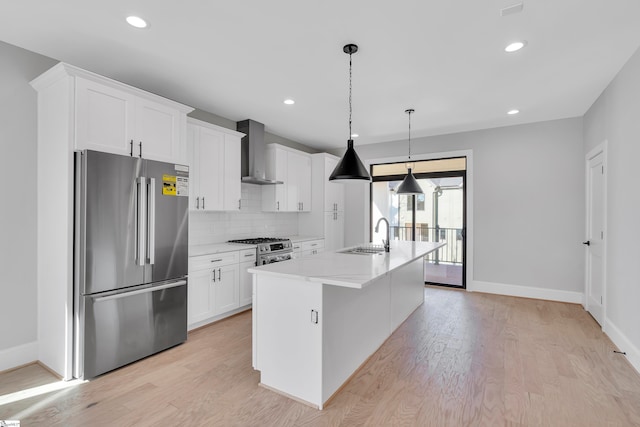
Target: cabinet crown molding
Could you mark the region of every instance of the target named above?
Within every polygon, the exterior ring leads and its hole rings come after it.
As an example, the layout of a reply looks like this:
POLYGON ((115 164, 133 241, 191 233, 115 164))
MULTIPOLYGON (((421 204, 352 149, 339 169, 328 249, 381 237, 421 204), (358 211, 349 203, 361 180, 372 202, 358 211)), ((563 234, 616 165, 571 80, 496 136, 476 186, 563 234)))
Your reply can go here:
POLYGON ((64 78, 71 77, 78 77, 93 81, 120 90, 124 90, 137 96, 168 105, 186 114, 192 112, 194 108, 169 99, 165 97, 146 91, 124 83, 66 63, 60 62, 30 82, 31 86, 37 91, 41 91, 58 81, 64 78))
POLYGON ((227 134, 239 137, 241 138, 245 136, 245 134, 240 132, 214 124, 204 121, 190 117, 187 117, 187 124, 192 125, 205 127, 227 134))

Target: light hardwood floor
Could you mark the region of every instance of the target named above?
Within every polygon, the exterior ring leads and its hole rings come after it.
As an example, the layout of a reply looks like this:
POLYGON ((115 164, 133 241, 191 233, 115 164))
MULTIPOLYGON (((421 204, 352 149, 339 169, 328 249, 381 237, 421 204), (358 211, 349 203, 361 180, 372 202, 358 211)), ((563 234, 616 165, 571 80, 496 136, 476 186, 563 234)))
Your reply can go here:
MULTIPOLYGON (((251 313, 246 312, 191 333, 186 343, 83 384, 0 406, 0 419, 21 419, 23 426, 134 426, 359 426, 629 426, 640 425, 640 377, 623 356, 612 353, 615 348, 591 317, 578 305, 426 287, 426 300, 368 361, 336 396, 323 411, 313 409, 258 386, 259 374, 251 369, 251 313)), ((36 364, 0 375, 0 397, 19 390, 55 381, 54 377, 36 364)))

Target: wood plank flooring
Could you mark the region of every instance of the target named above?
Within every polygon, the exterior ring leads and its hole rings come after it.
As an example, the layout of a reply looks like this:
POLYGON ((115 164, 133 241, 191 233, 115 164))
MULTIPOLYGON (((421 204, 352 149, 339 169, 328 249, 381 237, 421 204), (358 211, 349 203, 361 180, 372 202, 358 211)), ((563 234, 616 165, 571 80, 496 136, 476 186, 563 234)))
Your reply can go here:
MULTIPOLYGON (((246 312, 191 333, 186 343, 83 384, 0 405, 0 419, 20 419, 23 426, 150 426, 154 425, 209 426, 640 426, 640 377, 623 356, 612 353, 615 348, 593 319, 578 305, 426 287, 425 301, 368 361, 322 412, 258 386, 259 374, 251 369, 251 313, 246 312)), ((0 403, 11 393, 56 381, 52 375, 36 364, 0 375, 0 403)))

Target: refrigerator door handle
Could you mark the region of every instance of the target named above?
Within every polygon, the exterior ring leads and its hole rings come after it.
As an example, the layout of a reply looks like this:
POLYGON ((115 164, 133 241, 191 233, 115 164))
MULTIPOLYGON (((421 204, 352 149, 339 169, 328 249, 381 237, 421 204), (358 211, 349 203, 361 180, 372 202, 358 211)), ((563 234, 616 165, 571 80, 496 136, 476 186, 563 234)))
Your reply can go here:
POLYGON ((155 263, 155 211, 156 207, 155 200, 155 178, 149 178, 148 197, 148 227, 147 231, 148 235, 148 246, 147 250, 148 254, 148 263, 152 265, 155 263))
POLYGON ((145 260, 146 250, 145 251, 146 238, 147 202, 147 198, 146 177, 137 177, 137 184, 138 189, 137 194, 137 204, 138 208, 137 217, 137 227, 138 231, 137 242, 138 245, 136 253, 137 259, 137 264, 141 266, 145 266, 145 260))
POLYGON ((94 297, 93 299, 94 303, 102 302, 131 296, 141 294, 152 292, 160 290, 172 288, 185 285, 187 284, 186 280, 179 280, 181 281, 166 284, 158 286, 132 291, 127 292, 123 292, 111 295, 100 297, 94 297))

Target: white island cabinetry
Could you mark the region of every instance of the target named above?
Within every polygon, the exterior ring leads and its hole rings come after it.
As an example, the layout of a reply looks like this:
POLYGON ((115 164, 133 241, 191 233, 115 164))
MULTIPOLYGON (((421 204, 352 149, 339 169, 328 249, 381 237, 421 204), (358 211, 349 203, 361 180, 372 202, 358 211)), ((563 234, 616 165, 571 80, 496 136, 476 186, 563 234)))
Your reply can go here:
POLYGON ((253 367, 260 371, 260 381, 263 386, 309 403, 321 409, 326 402, 391 334, 424 300, 423 256, 441 247, 445 243, 415 242, 392 242, 391 252, 379 254, 350 254, 328 251, 312 256, 250 269, 254 276, 253 325, 253 367))

